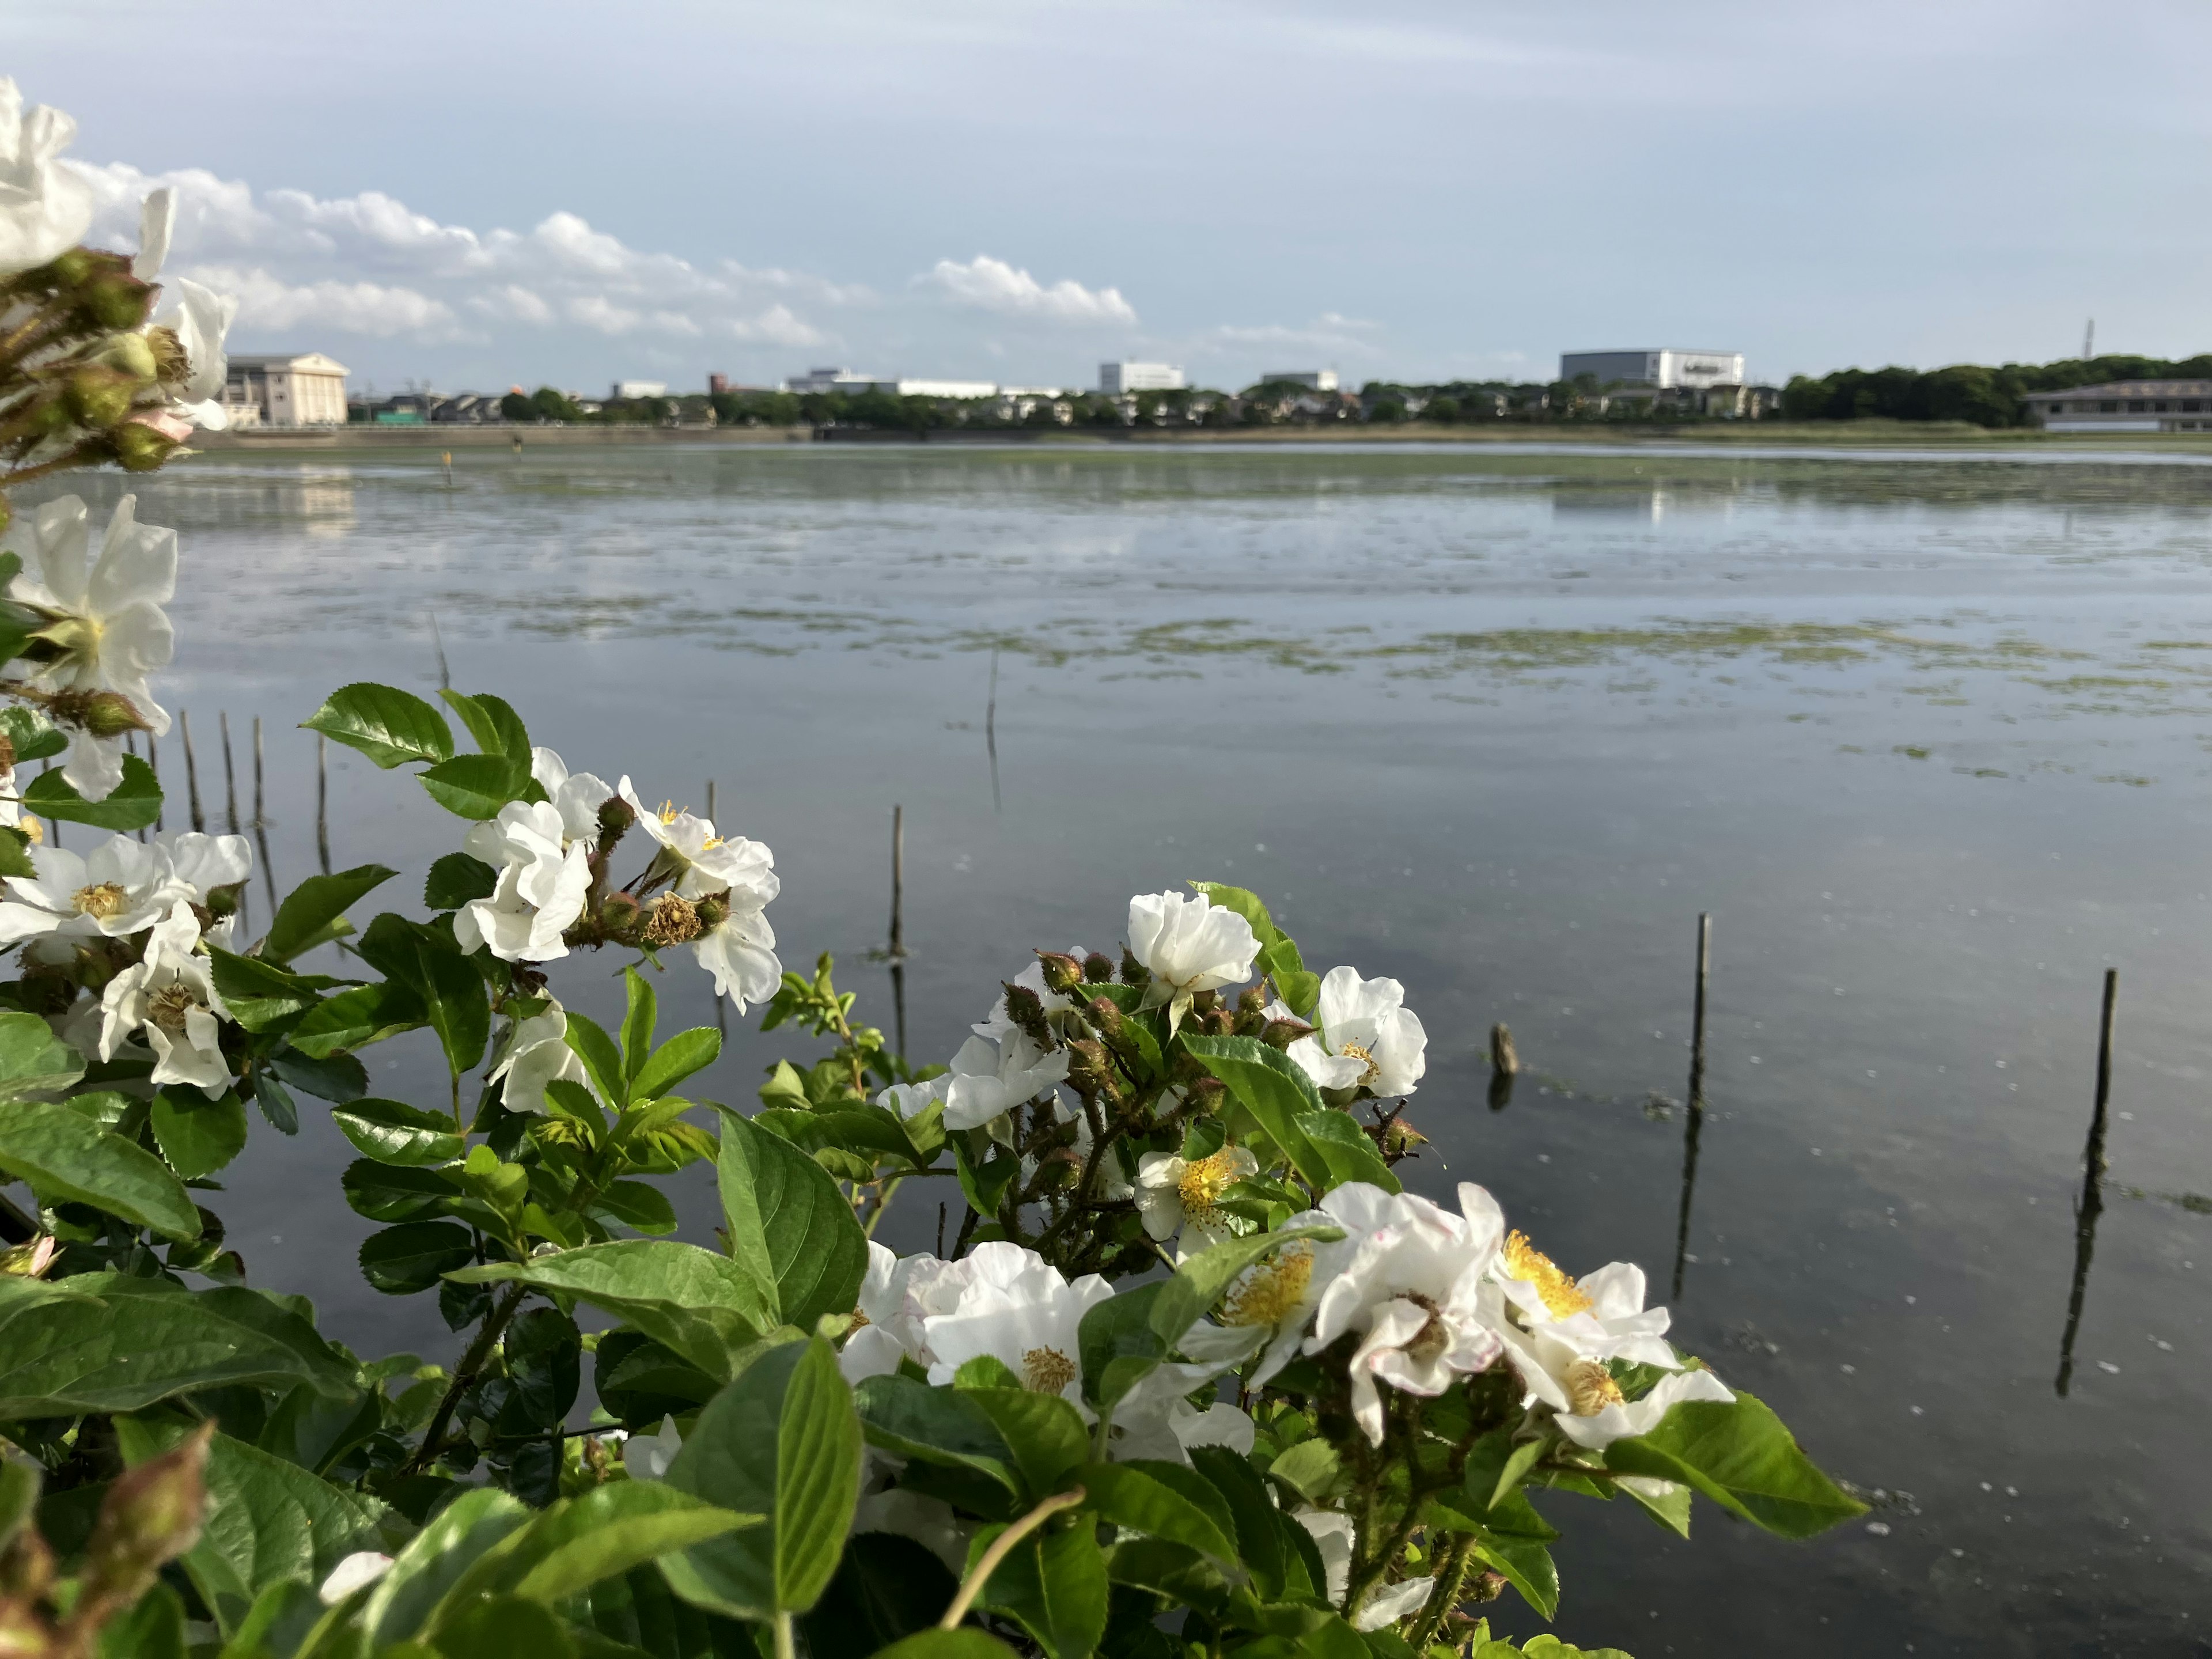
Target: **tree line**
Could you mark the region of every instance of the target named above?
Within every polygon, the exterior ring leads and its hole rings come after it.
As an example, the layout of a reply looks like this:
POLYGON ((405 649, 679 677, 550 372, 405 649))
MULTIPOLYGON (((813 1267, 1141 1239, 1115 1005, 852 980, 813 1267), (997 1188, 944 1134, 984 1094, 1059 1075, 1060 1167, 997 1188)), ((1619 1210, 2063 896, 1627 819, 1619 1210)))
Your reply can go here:
POLYGON ((1783 417, 1796 421, 1844 421, 1875 417, 1912 422, 1965 422, 1991 428, 2029 425, 2028 400, 2033 395, 2119 380, 2212 378, 2212 354, 2174 361, 2130 355, 2110 355, 2040 364, 1956 365, 1925 371, 1894 366, 1871 370, 1851 368, 1819 377, 1795 376, 1782 392, 1783 417))

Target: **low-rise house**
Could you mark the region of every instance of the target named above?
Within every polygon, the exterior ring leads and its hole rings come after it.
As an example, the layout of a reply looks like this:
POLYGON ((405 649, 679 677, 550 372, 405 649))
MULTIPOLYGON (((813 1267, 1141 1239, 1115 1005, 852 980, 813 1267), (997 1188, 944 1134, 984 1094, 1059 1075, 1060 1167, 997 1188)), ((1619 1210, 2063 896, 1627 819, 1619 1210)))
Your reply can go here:
POLYGON ((2212 431, 2212 380, 2149 380, 2112 382, 2027 395, 2027 416, 2033 423, 2051 432, 2130 432, 2212 431))
POLYGON ((230 356, 226 381, 218 398, 234 427, 305 427, 343 425, 348 420, 347 368, 321 353, 230 356))

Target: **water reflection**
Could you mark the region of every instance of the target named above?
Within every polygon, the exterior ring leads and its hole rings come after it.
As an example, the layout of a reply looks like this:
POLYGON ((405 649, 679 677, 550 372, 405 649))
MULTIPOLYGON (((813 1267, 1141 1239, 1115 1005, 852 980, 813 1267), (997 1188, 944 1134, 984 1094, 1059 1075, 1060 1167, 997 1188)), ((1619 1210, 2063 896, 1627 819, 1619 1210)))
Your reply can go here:
POLYGON ((2103 1211, 2103 1185, 2107 1166, 2105 1151, 2112 1073, 2118 977, 2116 969, 2107 969, 2105 978, 2095 1094, 2091 1124, 2085 1146, 2083 1187, 2075 1209, 2075 1249, 2065 1328, 2062 1339, 2060 1364, 2054 1385, 2060 1398, 2068 1396, 2074 1370, 2075 1342, 2081 1320, 2098 1223, 2103 1211))

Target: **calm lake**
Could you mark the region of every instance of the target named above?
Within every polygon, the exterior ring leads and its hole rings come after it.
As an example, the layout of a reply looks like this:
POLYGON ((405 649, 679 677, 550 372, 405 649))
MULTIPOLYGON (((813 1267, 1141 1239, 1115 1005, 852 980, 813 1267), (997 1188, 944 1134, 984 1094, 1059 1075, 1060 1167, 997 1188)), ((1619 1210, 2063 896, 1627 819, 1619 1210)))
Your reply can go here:
MULTIPOLYGON (((457 688, 501 692, 571 764, 702 809, 775 848, 784 893, 770 911, 788 967, 831 950, 868 1019, 895 1028, 884 940, 893 804, 906 821, 905 1043, 916 1060, 946 1058, 1033 946, 1116 948, 1129 895, 1212 877, 1260 890, 1316 967, 1401 978, 1431 1039, 1413 1117, 1434 1146, 1401 1174, 1432 1195, 1474 1179, 1571 1272, 1634 1259, 1675 1310, 1674 1338, 1783 1413, 1819 1461, 1876 1504, 1867 1520, 1801 1547, 1756 1535, 1703 1505, 1687 1546, 1626 1509, 1557 1497, 1564 1638, 1650 1654, 2212 1653, 2212 465, 2191 458, 1668 449, 684 447, 457 451, 450 486, 434 454, 209 455, 144 483, 139 514, 184 534, 172 707, 191 710, 210 828, 224 817, 217 713, 228 712, 241 817, 251 817, 251 721, 264 722, 270 847, 279 891, 314 870, 313 738, 295 727, 336 684, 368 678, 434 692, 441 641, 457 688), (2120 975, 2108 1158, 2090 1258, 2077 1228, 2105 970, 2120 975), (1706 1107, 1691 1152, 1687 1050, 1698 914, 1714 915, 1706 1107), (1486 1099, 1488 1028, 1510 1022, 1528 1070, 1501 1110, 1486 1099)), ((428 1301, 380 1298, 352 1265, 369 1224, 342 1206, 334 1180, 351 1149, 313 1113, 295 1141, 260 1126, 216 1203, 257 1281, 308 1293, 356 1346, 455 1352, 428 1301)), ((332 859, 398 866, 397 906, 460 829, 406 778, 332 749, 332 859)), ((739 1020, 704 1094, 743 1103, 788 1042, 739 1020)), ((443 1099, 425 1044, 372 1051, 379 1091, 443 1099)), ((617 1006, 612 961, 562 963, 556 988, 586 1012, 617 1006)), ((662 992, 664 1020, 712 1021, 706 978, 679 957, 662 992)), ((910 1187, 884 1229, 905 1249, 932 1243, 936 1199, 910 1187)), ((695 1170, 678 1194, 685 1238, 712 1243, 712 1182, 695 1170)), ((181 755, 162 745, 173 830, 184 816, 181 755)), ((1499 1622, 1540 1628, 1510 1597, 1499 1622)))

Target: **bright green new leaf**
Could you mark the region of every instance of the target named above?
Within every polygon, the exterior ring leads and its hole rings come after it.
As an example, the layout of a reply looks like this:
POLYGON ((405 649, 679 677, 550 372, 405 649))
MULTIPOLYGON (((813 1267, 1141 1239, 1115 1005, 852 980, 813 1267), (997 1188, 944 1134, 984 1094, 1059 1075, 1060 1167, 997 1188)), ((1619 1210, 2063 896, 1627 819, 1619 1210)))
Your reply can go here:
MULTIPOLYGON (((0 1170, 28 1182, 45 1197, 82 1202, 176 1240, 197 1239, 202 1225, 198 1212, 177 1176, 159 1158, 131 1141, 106 1130, 64 1103, 23 1102, 0 1109, 0 1170)), ((10 1022, 32 1016, 3 1015, 0 1021, 10 1022)))
POLYGON ((283 901, 259 952, 260 959, 281 964, 349 931, 343 912, 362 897, 396 875, 396 871, 372 863, 329 875, 313 876, 301 882, 283 901))
POLYGON ((149 1122, 161 1153, 179 1176, 189 1180, 207 1177, 227 1165, 244 1149, 248 1135, 248 1121, 243 1103, 234 1091, 210 1101, 195 1086, 171 1085, 162 1088, 149 1105, 149 1122))
POLYGON ((718 1182, 734 1263, 766 1286, 784 1322, 808 1330, 825 1313, 849 1313, 855 1304, 868 1260, 866 1236, 849 1204, 830 1176, 802 1152, 725 1108, 718 1160, 718 1182))
POLYGON ((527 758, 518 759, 498 754, 464 754, 440 761, 418 775, 425 789, 438 804, 461 818, 481 822, 494 818, 508 802, 525 799, 533 785, 527 758))
POLYGON ((657 1021, 657 997, 649 982, 633 967, 625 967, 623 974, 627 1009, 621 1032, 621 1053, 624 1075, 633 1081, 642 1071, 651 1053, 657 1021))
POLYGON ((592 1203, 593 1212, 612 1218, 644 1234, 660 1235, 676 1231, 678 1222, 670 1201, 659 1187, 639 1181, 616 1181, 602 1190, 592 1203))
POLYGON ((1230 1509, 1202 1477, 1178 1465, 1130 1461, 1085 1465, 1073 1478, 1086 1492, 1085 1508, 1119 1527, 1194 1548, 1224 1565, 1234 1566, 1240 1558, 1230 1509), (1180 1490, 1191 1481, 1204 1489, 1203 1494, 1180 1490))
POLYGON ((239 955, 210 945, 214 984, 232 1018, 249 1031, 260 1032, 277 1027, 313 1008, 320 1000, 321 989, 333 981, 293 974, 270 960, 239 955))
POLYGON ((519 760, 527 768, 533 754, 523 721, 509 704, 492 694, 460 694, 444 688, 440 693, 441 699, 459 714, 482 751, 519 760))
POLYGON ((398 1554, 392 1565, 367 1592, 357 1619, 372 1653, 417 1635, 433 1610, 485 1553, 532 1520, 533 1511, 507 1492, 486 1487, 466 1492, 444 1508, 398 1554))
POLYGON ((1674 1406, 1649 1434, 1614 1441, 1605 1449, 1606 1465, 1615 1472, 1657 1477, 1692 1486, 1732 1512, 1779 1536, 1805 1539, 1864 1512, 1867 1506, 1844 1492, 1807 1458, 1789 1431, 1763 1402, 1739 1390, 1732 1402, 1689 1401, 1674 1406))
POLYGON ((627 1105, 629 1097, 627 1075, 618 1046, 596 1022, 574 1011, 566 1012, 565 1040, 570 1049, 579 1056, 603 1099, 618 1109, 627 1105))
MULTIPOLYGON (((1012 1618, 1027 1630, 1051 1659, 1084 1659, 1096 1649, 1105 1630, 1109 1589, 1106 1567, 1092 1528, 1081 1522, 1062 1528, 1048 1524, 1020 1540, 994 1571, 977 1601, 977 1607, 1012 1618)), ((969 1570, 974 1571, 982 1553, 1005 1528, 993 1526, 979 1531, 971 1541, 969 1570)))
POLYGON ((33 1013, 10 1011, 0 1013, 0 1104, 58 1092, 79 1080, 85 1070, 84 1056, 57 1037, 46 1019, 33 1013))
POLYGON ((398 1101, 363 1097, 332 1110, 331 1119, 360 1152, 379 1163, 396 1166, 428 1166, 448 1163, 461 1156, 464 1138, 449 1118, 398 1101))
POLYGON ((858 1494, 862 1433, 832 1347, 816 1338, 770 1349, 750 1364, 703 1411, 667 1474, 668 1484, 728 1510, 769 1516, 768 1525, 738 1532, 661 1561, 668 1583, 685 1601, 732 1617, 759 1620, 811 1608, 835 1574, 858 1494))
POLYGON ((410 693, 373 683, 356 683, 334 692, 314 714, 302 724, 362 753, 380 768, 389 769, 410 761, 442 761, 455 752, 450 726, 434 706, 410 693))
POLYGON ((1064 1488, 1090 1455, 1090 1433, 1077 1407, 1059 1395, 1034 1392, 1022 1386, 967 1388, 961 1390, 992 1422, 1006 1445, 1031 1503, 1064 1488))
MULTIPOLYGON (((409 986, 391 979, 345 990, 319 1003, 288 1034, 292 1048, 311 1060, 322 1060, 368 1045, 425 1024, 426 1011, 421 998, 409 986)), ((284 1069, 281 1053, 276 1064, 281 1073, 284 1069)))
POLYGON ((635 1104, 668 1095, 685 1079, 711 1065, 719 1056, 723 1042, 720 1033, 709 1026, 684 1030, 653 1050, 641 1069, 633 1069, 629 1098, 635 1104))
POLYGON ((991 1416, 976 1403, 971 1391, 929 1385, 912 1377, 892 1374, 866 1378, 854 1391, 854 1404, 869 1443, 902 1457, 975 1470, 1018 1495, 1022 1485, 1014 1471, 1012 1453, 991 1416))
POLYGON ((1381 1156, 1373 1139, 1349 1113, 1332 1108, 1300 1118, 1300 1127, 1329 1166, 1331 1188, 1355 1181, 1375 1185, 1393 1194, 1402 1191, 1401 1183, 1381 1156))
POLYGON ((24 808, 42 817, 82 823, 94 827, 118 832, 152 826, 160 814, 164 797, 155 774, 144 761, 129 753, 122 757, 123 779, 107 796, 97 802, 87 802, 57 769, 35 776, 20 794, 24 808))
POLYGON ((1335 1184, 1327 1152, 1307 1136, 1304 1120, 1328 1110, 1304 1072, 1281 1052, 1251 1036, 1208 1036, 1188 1032, 1181 1039, 1187 1051, 1225 1085, 1287 1156, 1299 1175, 1313 1187, 1326 1189, 1335 1184))
POLYGON ((516 1282, 578 1298, 625 1320, 720 1381, 733 1374, 734 1357, 780 1322, 773 1298, 754 1278, 728 1259, 689 1244, 653 1240, 628 1240, 573 1249, 523 1262, 496 1263, 451 1273, 447 1277, 462 1283, 516 1282))
POLYGON ((878 1650, 873 1659, 1014 1659, 1013 1650, 986 1632, 972 1626, 949 1631, 930 1628, 878 1650))

